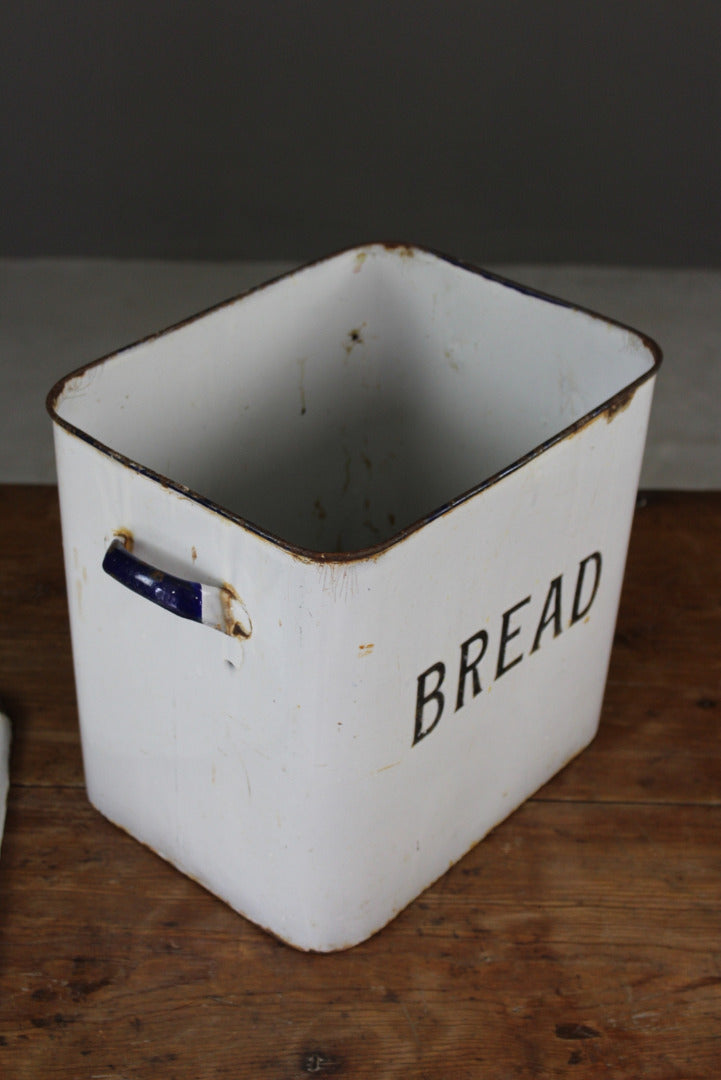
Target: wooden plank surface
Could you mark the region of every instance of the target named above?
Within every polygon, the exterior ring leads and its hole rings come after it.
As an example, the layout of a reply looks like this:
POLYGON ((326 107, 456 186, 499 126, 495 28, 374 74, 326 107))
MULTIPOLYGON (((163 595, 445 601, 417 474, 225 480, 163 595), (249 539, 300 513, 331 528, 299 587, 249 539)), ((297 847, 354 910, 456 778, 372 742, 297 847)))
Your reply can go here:
POLYGON ((300 954, 266 935, 105 820, 88 803, 83 789, 55 489, 47 487, 0 486, 0 700, 13 721, 14 739, 6 832, 0 857, 0 1075, 8 1080, 51 1077, 131 1080, 216 1077, 285 1080, 313 1076, 425 1078, 649 1077, 658 1080, 721 1076, 721 493, 648 494, 638 506, 600 733, 591 746, 377 936, 347 953, 325 956, 300 954))

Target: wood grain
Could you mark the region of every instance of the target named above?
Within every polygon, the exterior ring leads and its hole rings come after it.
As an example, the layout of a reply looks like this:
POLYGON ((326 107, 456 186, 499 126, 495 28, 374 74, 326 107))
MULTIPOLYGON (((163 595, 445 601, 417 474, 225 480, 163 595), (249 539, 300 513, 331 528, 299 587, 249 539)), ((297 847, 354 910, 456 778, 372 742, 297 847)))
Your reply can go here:
POLYGON ((263 1078, 282 1080, 312 1076, 449 1078, 648 1077, 656 1080, 718 1077, 721 1067, 721 494, 649 494, 637 510, 601 729, 594 744, 378 935, 345 954, 303 955, 273 940, 105 820, 88 803, 83 790, 55 490, 49 487, 0 487, 0 698, 15 723, 8 818, 0 863, 0 1076, 14 1078, 263 1078))

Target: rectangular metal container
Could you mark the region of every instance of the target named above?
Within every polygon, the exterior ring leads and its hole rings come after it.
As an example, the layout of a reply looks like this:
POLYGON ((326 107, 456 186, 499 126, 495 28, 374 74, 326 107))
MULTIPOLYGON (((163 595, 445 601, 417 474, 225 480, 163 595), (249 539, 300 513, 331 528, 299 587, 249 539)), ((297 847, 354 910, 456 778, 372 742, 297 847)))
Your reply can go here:
POLYGON ((71 626, 86 780, 90 799, 100 811, 254 921, 299 948, 327 951, 352 946, 380 928, 594 738, 601 708, 659 350, 648 339, 620 325, 417 247, 378 244, 351 250, 304 268, 68 376, 51 391, 71 626))

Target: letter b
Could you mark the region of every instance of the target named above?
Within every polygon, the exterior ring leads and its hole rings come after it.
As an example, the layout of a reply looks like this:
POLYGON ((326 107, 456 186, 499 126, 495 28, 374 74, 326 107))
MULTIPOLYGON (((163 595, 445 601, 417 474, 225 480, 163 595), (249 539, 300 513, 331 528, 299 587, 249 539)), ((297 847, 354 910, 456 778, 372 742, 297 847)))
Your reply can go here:
POLYGON ((430 667, 418 677, 414 738, 412 745, 415 745, 436 727, 441 717, 445 701, 444 696, 440 689, 445 677, 445 666, 441 661, 430 667), (431 701, 435 702, 435 715, 430 723, 424 723, 424 712, 426 707, 431 701), (434 689, 426 693, 426 679, 435 672, 438 678, 434 689))

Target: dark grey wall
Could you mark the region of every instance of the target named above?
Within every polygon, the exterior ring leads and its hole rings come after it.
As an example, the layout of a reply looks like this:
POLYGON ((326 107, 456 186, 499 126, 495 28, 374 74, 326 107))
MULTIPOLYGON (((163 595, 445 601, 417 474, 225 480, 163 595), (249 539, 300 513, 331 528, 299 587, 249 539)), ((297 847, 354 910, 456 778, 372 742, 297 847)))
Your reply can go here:
POLYGON ((721 3, 717 0, 444 0, 204 0, 3 0, 0 10, 0 254, 62 254, 217 258, 304 258, 368 239, 402 238, 428 244, 477 260, 546 260, 721 265, 721 3))

